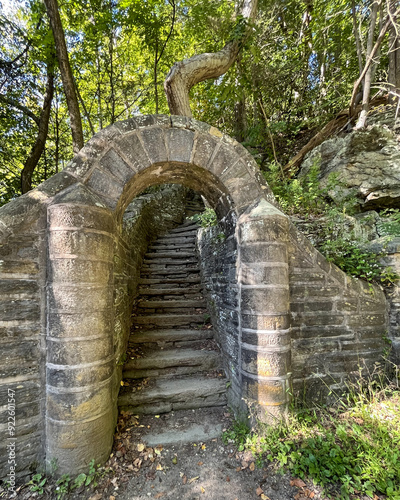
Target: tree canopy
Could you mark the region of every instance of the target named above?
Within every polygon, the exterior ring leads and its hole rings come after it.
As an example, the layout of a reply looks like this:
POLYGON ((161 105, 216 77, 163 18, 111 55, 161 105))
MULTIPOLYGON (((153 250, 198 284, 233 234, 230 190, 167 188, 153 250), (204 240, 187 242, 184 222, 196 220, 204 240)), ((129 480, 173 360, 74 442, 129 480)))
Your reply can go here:
MULTIPOLYGON (((195 118, 209 123, 234 136, 252 152, 262 168, 267 170, 272 162, 282 165, 288 162, 313 134, 340 111, 349 107, 352 94, 362 93, 365 79, 355 86, 388 17, 390 22, 373 56, 369 74, 372 95, 378 92, 396 94, 398 74, 397 31, 391 28, 396 21, 398 2, 390 0, 259 0, 257 18, 248 26, 250 35, 245 38, 235 64, 225 73, 212 80, 205 80, 190 90, 191 113, 195 118)), ((84 141, 111 123, 141 113, 169 113, 169 108, 163 86, 166 76, 175 63, 199 54, 217 52, 240 37, 243 29, 243 21, 231 0, 67 0, 58 6, 82 123, 84 141)), ((36 185, 63 168, 73 155, 71 124, 60 71, 61 65, 44 3, 40 0, 30 0, 14 3, 12 8, 3 1, 0 16, 0 205, 21 194, 21 172, 30 186, 36 185), (30 165, 35 154, 35 168, 29 173, 30 165)))

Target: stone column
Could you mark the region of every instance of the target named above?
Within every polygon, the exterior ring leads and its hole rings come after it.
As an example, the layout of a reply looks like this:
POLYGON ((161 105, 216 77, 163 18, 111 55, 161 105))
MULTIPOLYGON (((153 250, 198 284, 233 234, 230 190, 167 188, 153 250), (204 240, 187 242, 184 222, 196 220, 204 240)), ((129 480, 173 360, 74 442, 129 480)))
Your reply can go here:
POLYGON ((290 397, 290 381, 291 373, 289 319, 289 288, 287 247, 289 222, 286 216, 266 201, 261 199, 251 210, 246 212, 239 218, 238 225, 239 249, 239 274, 241 321, 240 365, 242 381, 242 396, 255 419, 263 422, 272 423, 285 415, 290 397))
POLYGON ((107 459, 111 450, 117 409, 113 387, 115 366, 113 339, 113 266, 114 222, 110 211, 97 203, 89 206, 82 203, 62 202, 48 207, 48 279, 47 292, 46 435, 46 462, 49 469, 56 463, 57 474, 67 473, 74 474, 87 469, 91 459, 100 464, 107 459))

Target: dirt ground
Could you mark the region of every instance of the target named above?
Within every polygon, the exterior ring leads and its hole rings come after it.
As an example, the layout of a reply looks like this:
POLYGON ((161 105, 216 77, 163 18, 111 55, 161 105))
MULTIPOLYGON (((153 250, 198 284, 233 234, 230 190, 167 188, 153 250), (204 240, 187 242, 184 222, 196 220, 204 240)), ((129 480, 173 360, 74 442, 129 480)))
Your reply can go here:
MULTIPOLYGON (((318 500, 324 498, 316 488, 305 484, 299 479, 277 473, 272 464, 259 466, 250 452, 239 452, 232 443, 224 444, 220 436, 211 438, 178 443, 165 444, 161 442, 152 446, 145 444, 149 437, 162 433, 165 437, 165 428, 174 429, 183 436, 196 424, 202 424, 210 415, 210 410, 202 410, 189 410, 157 416, 144 416, 138 417, 123 413, 120 417, 112 454, 106 465, 107 472, 102 473, 95 488, 89 487, 81 487, 63 496, 64 499, 104 500, 143 500, 147 499, 200 500, 300 500, 311 498, 318 500)), ((29 486, 21 487, 16 496, 10 496, 0 490, 0 498, 19 498, 23 500, 33 498, 59 499, 53 482, 48 480, 41 494, 31 492, 29 486)), ((222 429, 228 429, 231 423, 231 416, 226 408, 212 409, 212 416, 222 429)))

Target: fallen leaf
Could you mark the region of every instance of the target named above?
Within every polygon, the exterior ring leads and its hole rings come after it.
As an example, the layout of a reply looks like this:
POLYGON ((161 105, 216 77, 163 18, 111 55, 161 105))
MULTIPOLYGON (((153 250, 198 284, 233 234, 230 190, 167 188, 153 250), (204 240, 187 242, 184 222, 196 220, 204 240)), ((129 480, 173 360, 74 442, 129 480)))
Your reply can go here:
POLYGON ((137 446, 137 450, 140 452, 141 452, 145 449, 145 445, 141 443, 140 442, 137 446))
MULTIPOLYGON (((310 498, 314 498, 315 494, 315 492, 310 492, 309 497, 310 498)), ((377 496, 376 499, 377 500, 379 500, 377 496)))
POLYGON ((236 469, 236 473, 237 472, 241 471, 241 467, 237 467, 236 469))
POLYGON ((89 500, 100 500, 102 499, 102 495, 101 493, 90 497, 89 500))
POLYGON ((155 418, 160 418, 160 415, 155 415, 155 418))
POLYGON ((242 461, 241 464, 243 469, 247 468, 249 466, 248 462, 244 461, 242 461))
POLYGON ((182 483, 185 485, 187 482, 187 477, 185 474, 182 479, 182 483))
POLYGON ((300 500, 300 497, 303 496, 299 493, 298 493, 294 496, 294 500, 300 500))
POLYGON ((226 481, 229 482, 230 482, 230 477, 228 476, 226 476, 226 481))
POLYGON ((255 464, 256 463, 252 462, 249 467, 250 470, 253 471, 255 470, 255 464))
POLYGON ((116 497, 112 495, 110 495, 109 500, 115 500, 116 497))
POLYGON ((174 456, 172 459, 172 463, 176 465, 177 463, 177 456, 174 456))
POLYGON ((306 485, 301 479, 297 478, 290 481, 290 486, 294 486, 300 488, 302 488, 306 486, 306 485))
POLYGON ((201 493, 205 493, 205 489, 202 487, 200 488, 201 492, 201 493))
POLYGON ((199 466, 202 466, 203 464, 202 460, 201 462, 200 460, 198 463, 199 466))
POLYGON ((189 484, 190 484, 200 478, 198 477, 200 476, 196 476, 196 477, 191 478, 188 483, 189 484))
POLYGON ((161 492, 157 494, 156 494, 154 498, 157 499, 158 499, 164 496, 165 494, 165 492, 161 492))
POLYGON ((271 500, 270 497, 269 497, 266 495, 262 493, 260 497, 261 499, 262 500, 271 500))
POLYGON ((256 493, 259 497, 263 492, 263 491, 261 487, 259 487, 256 489, 256 493))
POLYGON ((201 449, 204 450, 206 449, 206 445, 204 444, 202 444, 201 449))
POLYGON ((158 463, 156 467, 156 470, 162 471, 163 470, 163 466, 162 468, 161 464, 158 463))

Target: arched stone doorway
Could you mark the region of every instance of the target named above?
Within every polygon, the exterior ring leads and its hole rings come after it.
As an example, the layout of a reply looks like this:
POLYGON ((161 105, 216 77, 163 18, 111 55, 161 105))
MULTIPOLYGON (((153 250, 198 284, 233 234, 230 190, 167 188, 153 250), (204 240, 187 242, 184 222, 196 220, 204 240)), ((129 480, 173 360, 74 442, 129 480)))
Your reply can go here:
POLYGON ((132 199, 146 187, 163 183, 180 183, 201 193, 215 209, 220 220, 228 218, 237 221, 234 230, 238 252, 236 271, 238 290, 237 352, 230 362, 236 364, 237 379, 234 383, 242 398, 248 403, 256 402, 258 417, 262 419, 278 416, 285 410, 288 398, 290 366, 288 258, 287 253, 288 219, 272 205, 273 195, 263 180, 251 155, 239 144, 208 125, 184 117, 149 116, 140 117, 113 125, 96 135, 63 172, 70 177, 68 186, 57 194, 48 208, 48 245, 46 351, 46 459, 48 463, 57 458, 60 471, 76 472, 85 467, 93 457, 98 462, 105 461, 110 452, 117 409, 116 402, 120 379, 114 346, 114 248, 120 230, 122 215, 132 199))

